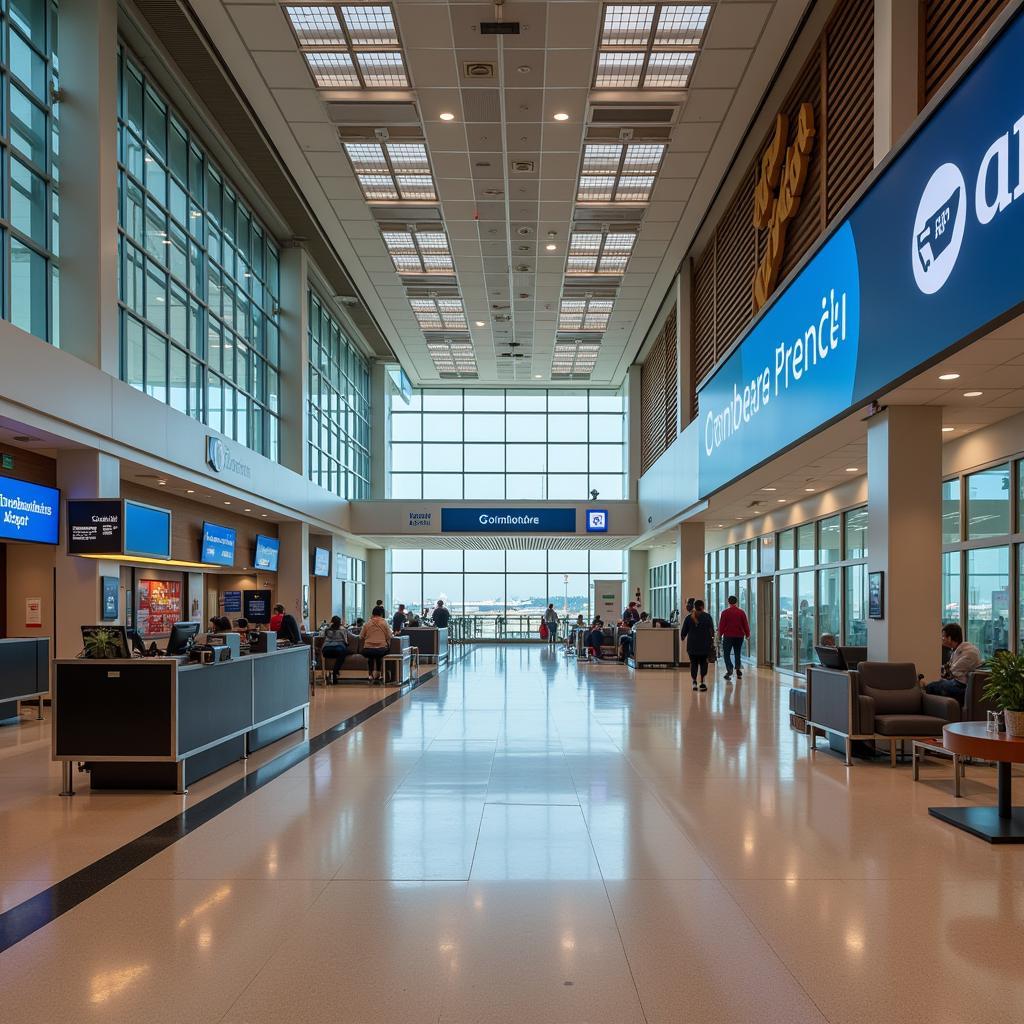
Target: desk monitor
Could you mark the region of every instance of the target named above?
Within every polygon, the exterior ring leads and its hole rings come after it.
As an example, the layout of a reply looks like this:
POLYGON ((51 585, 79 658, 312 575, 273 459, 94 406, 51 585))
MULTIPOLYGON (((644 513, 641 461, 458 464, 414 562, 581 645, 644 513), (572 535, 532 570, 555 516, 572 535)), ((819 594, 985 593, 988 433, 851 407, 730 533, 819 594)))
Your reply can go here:
POLYGON ((83 656, 87 658, 130 658, 130 653, 126 628, 122 625, 102 625, 80 626, 83 640, 83 656))
POLYGON ((846 668, 850 670, 856 670, 860 662, 868 660, 868 648, 865 646, 840 646, 838 649, 842 655, 846 668))
POLYGON ((187 653, 190 643, 200 630, 200 622, 176 622, 173 626, 169 637, 166 652, 167 656, 179 656, 187 653))
POLYGON ((137 654, 144 657, 148 655, 148 651, 143 638, 137 630, 133 629, 127 631, 128 638, 131 644, 132 651, 137 654))
POLYGON ((839 649, 834 647, 816 645, 814 648, 820 663, 824 667, 832 669, 843 670, 846 666, 842 655, 839 649))

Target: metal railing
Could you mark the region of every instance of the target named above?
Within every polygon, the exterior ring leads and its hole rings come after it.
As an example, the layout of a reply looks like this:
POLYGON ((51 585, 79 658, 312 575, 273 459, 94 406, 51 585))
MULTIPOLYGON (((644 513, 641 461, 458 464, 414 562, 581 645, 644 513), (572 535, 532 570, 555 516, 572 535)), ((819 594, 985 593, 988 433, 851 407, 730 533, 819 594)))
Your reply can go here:
MULTIPOLYGON (((543 613, 530 614, 488 615, 457 615, 452 617, 449 626, 449 643, 466 643, 484 640, 503 641, 525 641, 532 640, 540 642, 540 626, 543 619, 543 613)), ((575 624, 576 620, 575 616, 559 617, 558 638, 563 638, 575 624)))

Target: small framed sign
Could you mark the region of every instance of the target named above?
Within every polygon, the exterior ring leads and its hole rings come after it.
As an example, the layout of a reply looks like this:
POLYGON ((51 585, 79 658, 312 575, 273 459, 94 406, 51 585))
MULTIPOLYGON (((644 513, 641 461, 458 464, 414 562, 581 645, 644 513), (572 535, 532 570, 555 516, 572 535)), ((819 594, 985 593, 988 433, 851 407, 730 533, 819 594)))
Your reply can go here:
POLYGON ((884 572, 877 571, 868 573, 868 618, 874 620, 884 620, 884 572))
POLYGON ((119 590, 120 582, 118 577, 110 576, 101 576, 101 620, 106 621, 116 621, 119 616, 119 590))

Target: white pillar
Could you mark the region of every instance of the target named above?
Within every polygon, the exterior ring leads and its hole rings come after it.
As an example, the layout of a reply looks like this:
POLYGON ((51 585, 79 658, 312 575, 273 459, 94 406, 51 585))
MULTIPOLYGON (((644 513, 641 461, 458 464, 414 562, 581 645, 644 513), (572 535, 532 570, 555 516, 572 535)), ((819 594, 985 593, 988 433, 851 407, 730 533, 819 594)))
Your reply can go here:
POLYGON ((637 599, 636 594, 639 589, 642 610, 650 611, 650 605, 648 589, 648 551, 638 548, 633 548, 628 550, 628 562, 626 592, 623 596, 624 606, 637 599))
POLYGON ((387 474, 390 468, 388 458, 389 446, 386 435, 387 404, 389 400, 389 383, 384 363, 375 359, 370 365, 370 498, 374 500, 382 500, 386 498, 387 474))
POLYGON ((114 0, 94 0, 60 6, 60 84, 63 94, 59 107, 61 152, 74 172, 61 174, 60 346, 117 378, 120 372, 119 317, 117 295, 117 69, 116 64, 118 3, 114 0))
POLYGON ((287 243, 282 247, 280 257, 281 295, 280 335, 281 357, 280 401, 281 417, 280 464, 308 479, 307 365, 309 356, 308 327, 309 314, 308 297, 309 266, 307 253, 299 244, 287 243))
MULTIPOLYGON (((82 648, 80 625, 100 623, 100 577, 106 576, 120 577, 120 562, 67 555, 67 516, 62 513, 61 536, 55 559, 56 579, 55 602, 55 657, 70 658, 76 656, 82 648)), ((120 496, 120 466, 117 458, 93 450, 60 450, 57 455, 56 480, 63 499, 116 498, 120 496)), ((118 622, 124 622, 123 599, 120 603, 118 622)))
POLYGON ((688 521, 678 525, 678 550, 677 548, 679 597, 677 604, 681 614, 685 612, 686 602, 690 597, 704 599, 705 591, 705 524, 701 522, 688 521))
POLYGON ((909 0, 874 0, 874 163, 879 163, 916 118, 919 107, 919 72, 920 18, 919 5, 909 0))
POLYGON ((393 595, 385 592, 386 584, 386 552, 382 549, 372 549, 367 552, 367 581, 366 610, 367 616, 378 599, 384 600, 386 608, 391 608, 393 595))
POLYGON ((942 468, 941 409, 937 407, 892 406, 868 421, 868 572, 884 572, 884 618, 868 622, 868 647, 870 660, 913 662, 922 674, 936 671, 939 660, 939 633, 941 622, 941 490, 942 468))
POLYGON ((293 615, 300 624, 305 621, 308 627, 308 608, 304 608, 304 597, 311 606, 308 590, 311 576, 310 568, 310 540, 308 524, 299 522, 286 522, 279 525, 280 548, 276 603, 280 603, 293 615))

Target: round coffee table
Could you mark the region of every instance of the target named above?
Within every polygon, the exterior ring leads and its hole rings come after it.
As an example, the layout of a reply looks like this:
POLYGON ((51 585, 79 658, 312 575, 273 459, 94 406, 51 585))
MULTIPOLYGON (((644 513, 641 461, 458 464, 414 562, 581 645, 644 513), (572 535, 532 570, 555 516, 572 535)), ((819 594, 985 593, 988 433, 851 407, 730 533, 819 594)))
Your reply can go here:
POLYGON ((1024 843, 1024 808, 1011 806, 1011 764, 1024 762, 1024 738, 1009 737, 1006 733, 990 733, 983 722, 962 722, 943 726, 943 741, 945 749, 955 754, 997 762, 997 807, 929 807, 929 814, 991 843, 1024 843))

